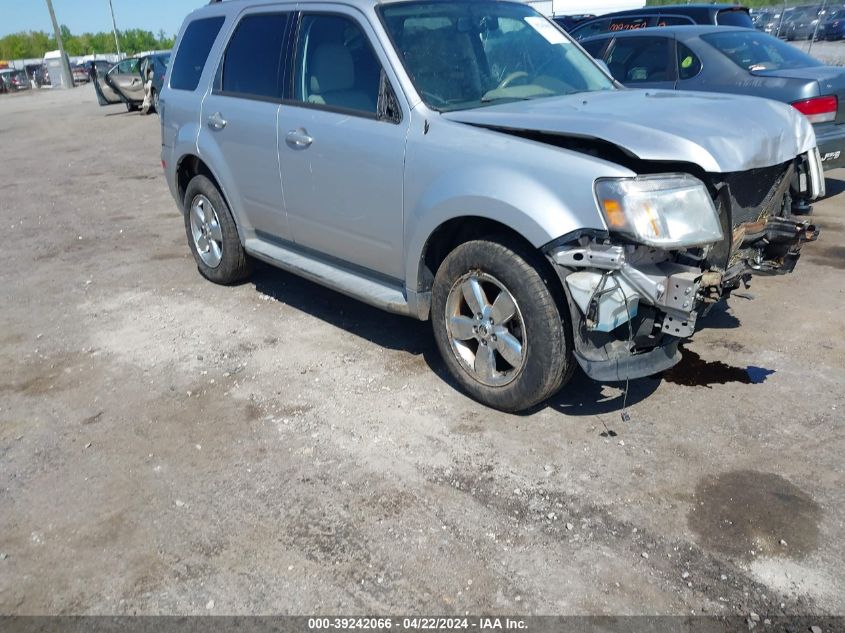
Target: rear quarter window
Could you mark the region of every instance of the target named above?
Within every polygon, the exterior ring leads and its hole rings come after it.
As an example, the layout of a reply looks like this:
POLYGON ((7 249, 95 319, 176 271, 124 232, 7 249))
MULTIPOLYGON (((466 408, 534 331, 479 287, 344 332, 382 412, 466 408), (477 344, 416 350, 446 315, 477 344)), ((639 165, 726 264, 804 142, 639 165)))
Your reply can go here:
POLYGON ((720 11, 717 15, 716 21, 718 25, 732 26, 748 28, 754 28, 754 25, 747 11, 740 9, 730 9, 720 11))
POLYGON ((211 48, 224 22, 224 17, 218 17, 199 19, 189 24, 178 47, 171 74, 170 85, 171 89, 192 91, 196 89, 198 85, 211 48))
POLYGON ((679 15, 660 15, 657 22, 656 26, 661 27, 669 26, 686 25, 694 24, 694 21, 690 17, 679 15))

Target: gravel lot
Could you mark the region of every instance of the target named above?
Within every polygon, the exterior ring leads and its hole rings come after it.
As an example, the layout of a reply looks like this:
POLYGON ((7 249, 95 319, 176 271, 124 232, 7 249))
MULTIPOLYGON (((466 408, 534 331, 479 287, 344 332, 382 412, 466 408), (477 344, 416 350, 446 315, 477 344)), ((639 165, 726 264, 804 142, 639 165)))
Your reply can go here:
POLYGON ((794 41, 789 43, 806 52, 829 65, 845 66, 845 40, 840 41, 818 41, 811 43, 808 41, 794 41))
POLYGON ((758 279, 725 309, 714 311, 687 350, 683 364, 662 379, 644 379, 630 384, 630 422, 620 422, 621 386, 593 384, 580 375, 547 406, 525 417, 496 413, 464 397, 447 380, 427 325, 378 311, 284 273, 261 266, 251 282, 232 288, 217 287, 200 278, 187 249, 183 225, 160 172, 158 119, 97 106, 91 86, 67 92, 44 91, 0 97, 0 223, 5 237, 0 269, 0 614, 482 613, 609 614, 845 614, 845 479, 843 475, 845 360, 845 172, 833 173, 814 217, 823 230, 790 277, 758 279))

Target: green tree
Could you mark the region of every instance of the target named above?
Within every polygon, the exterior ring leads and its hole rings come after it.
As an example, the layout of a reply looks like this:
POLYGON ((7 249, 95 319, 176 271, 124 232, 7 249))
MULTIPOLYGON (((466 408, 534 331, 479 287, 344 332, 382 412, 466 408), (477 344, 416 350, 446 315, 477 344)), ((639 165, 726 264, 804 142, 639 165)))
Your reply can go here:
MULTIPOLYGON (((39 31, 8 34, 0 39, 0 58, 9 60, 18 59, 42 58, 46 52, 57 49, 57 43, 52 35, 39 31)), ((95 54, 116 53, 114 38, 112 31, 74 35, 67 26, 62 25, 61 32, 64 46, 69 55, 76 56, 95 54)), ((122 53, 133 54, 148 50, 170 49, 174 46, 175 37, 168 37, 163 29, 156 35, 152 32, 139 29, 130 29, 119 33, 122 53)))

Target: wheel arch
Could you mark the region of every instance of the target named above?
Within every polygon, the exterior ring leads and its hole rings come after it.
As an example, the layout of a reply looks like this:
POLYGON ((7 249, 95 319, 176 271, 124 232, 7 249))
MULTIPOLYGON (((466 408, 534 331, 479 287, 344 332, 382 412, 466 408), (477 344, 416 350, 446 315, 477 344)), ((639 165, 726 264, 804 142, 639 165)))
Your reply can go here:
POLYGON ((184 200, 188 185, 195 176, 202 175, 208 178, 216 187, 229 209, 242 243, 244 242, 244 237, 240 219, 236 210, 232 205, 231 199, 221 181, 210 167, 207 162, 195 154, 187 153, 178 159, 176 166, 176 186, 182 212, 187 213, 184 200))
POLYGON ((559 277, 546 257, 540 252, 539 247, 549 240, 543 240, 539 245, 512 227, 501 221, 480 215, 468 214, 454 217, 442 222, 431 231, 418 250, 417 257, 409 260, 409 269, 414 264, 413 277, 409 279, 408 288, 415 288, 417 293, 424 294, 431 291, 436 273, 446 256, 461 244, 478 239, 486 239, 509 245, 515 245, 529 253, 536 254, 535 260, 542 276, 559 302, 564 299, 564 291, 559 277))

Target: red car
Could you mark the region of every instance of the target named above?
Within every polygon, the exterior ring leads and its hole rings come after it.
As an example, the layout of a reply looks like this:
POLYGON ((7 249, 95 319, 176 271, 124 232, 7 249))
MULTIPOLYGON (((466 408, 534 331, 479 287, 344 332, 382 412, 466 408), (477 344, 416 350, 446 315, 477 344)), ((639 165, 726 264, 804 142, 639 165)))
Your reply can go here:
POLYGON ((76 65, 72 67, 73 80, 75 84, 86 83, 90 81, 90 76, 88 70, 84 66, 80 65, 76 65))

